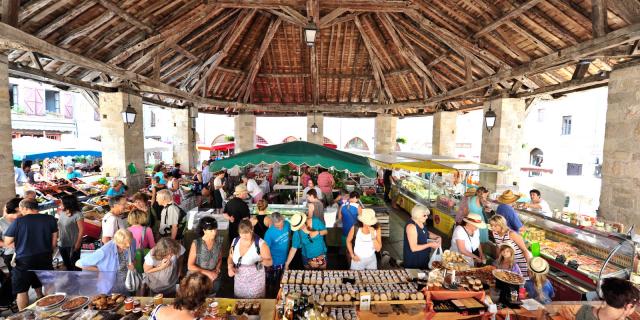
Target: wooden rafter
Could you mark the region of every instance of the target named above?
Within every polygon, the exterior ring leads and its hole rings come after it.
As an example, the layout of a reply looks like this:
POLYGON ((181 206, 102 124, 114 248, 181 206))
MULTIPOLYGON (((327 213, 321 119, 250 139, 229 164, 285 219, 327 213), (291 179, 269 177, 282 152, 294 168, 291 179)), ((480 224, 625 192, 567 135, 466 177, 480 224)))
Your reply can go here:
POLYGON ((2 22, 15 27, 18 23, 19 16, 20 0, 1 0, 1 6, 2 22))
POLYGON ((206 84, 208 79, 225 57, 228 55, 231 48, 245 29, 256 13, 255 8, 243 13, 238 17, 238 24, 234 26, 225 43, 222 49, 218 54, 217 58, 213 60, 204 74, 196 83, 192 89, 191 87, 190 94, 196 92, 202 86, 206 84))
POLYGON ((84 0, 82 3, 74 7, 73 9, 66 12, 57 18, 52 22, 39 29, 35 34, 38 38, 45 38, 56 30, 68 23, 95 5, 95 0, 84 0))
MULTIPOLYGON (((413 7, 412 2, 400 0, 389 1, 371 0, 354 0, 350 1, 338 0, 322 0, 322 9, 329 9, 344 8, 353 11, 388 12, 400 12, 413 7)), ((306 0, 215 0, 216 5, 226 8, 241 8, 264 9, 276 9, 282 6, 287 6, 299 10, 306 9, 306 0)))
POLYGON ((273 9, 269 9, 268 12, 280 18, 284 21, 295 25, 299 27, 305 27, 307 22, 298 20, 297 18, 290 15, 289 14, 279 10, 273 9))
POLYGON ((607 33, 608 25, 606 0, 592 0, 592 19, 593 37, 595 38, 603 36, 607 33))
POLYGON ((348 9, 342 8, 336 8, 329 13, 324 16, 320 18, 320 22, 318 26, 320 28, 322 28, 328 25, 336 19, 345 13, 348 12, 348 9))
POLYGON ((374 48, 370 39, 367 35, 358 17, 354 17, 354 21, 357 28, 369 55, 370 64, 372 68, 378 91, 378 100, 381 104, 385 99, 383 98, 386 91, 388 101, 393 103, 393 97, 389 88, 382 70, 381 62, 375 53, 375 48, 374 48))
POLYGON ((506 22, 511 20, 517 17, 526 11, 535 6, 543 0, 528 0, 528 1, 506 14, 496 20, 490 24, 484 27, 479 31, 475 33, 474 37, 476 38, 480 36, 484 35, 494 30, 506 22))
POLYGON ((281 24, 282 20, 279 18, 271 21, 266 31, 258 52, 253 56, 249 69, 248 76, 240 92, 240 96, 243 96, 243 102, 248 103, 254 89, 254 82, 260 68, 263 56, 270 44, 274 36, 281 24))

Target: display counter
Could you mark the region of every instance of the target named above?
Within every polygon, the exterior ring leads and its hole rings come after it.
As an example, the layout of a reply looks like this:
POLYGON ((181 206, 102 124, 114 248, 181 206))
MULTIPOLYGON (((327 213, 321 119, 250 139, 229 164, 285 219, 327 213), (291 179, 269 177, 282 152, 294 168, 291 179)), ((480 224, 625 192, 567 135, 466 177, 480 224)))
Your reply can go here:
POLYGON ((594 228, 578 226, 529 210, 515 209, 526 229, 522 236, 534 254, 539 255, 549 262, 551 269, 549 278, 556 292, 554 300, 563 301, 577 301, 584 300, 587 293, 596 289, 598 279, 609 277, 616 277, 628 279, 633 267, 635 244, 624 235, 601 231, 594 228), (609 262, 605 265, 607 258, 609 262))

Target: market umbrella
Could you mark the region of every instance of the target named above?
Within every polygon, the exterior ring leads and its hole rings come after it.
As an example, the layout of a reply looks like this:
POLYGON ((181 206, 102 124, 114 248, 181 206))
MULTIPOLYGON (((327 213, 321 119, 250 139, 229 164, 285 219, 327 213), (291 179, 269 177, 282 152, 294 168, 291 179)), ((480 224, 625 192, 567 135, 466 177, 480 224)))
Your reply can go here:
POLYGON ((100 142, 89 139, 84 140, 76 139, 72 141, 62 142, 56 140, 40 137, 20 137, 12 140, 13 158, 14 162, 25 160, 34 160, 57 157, 72 156, 94 156, 98 157, 102 155, 100 148, 100 142))
POLYGON ((367 158, 349 153, 332 149, 319 145, 303 141, 295 141, 284 143, 240 153, 232 157, 223 160, 215 161, 210 165, 211 172, 223 169, 228 169, 236 166, 243 167, 248 165, 269 164, 277 163, 280 164, 286 164, 291 163, 298 166, 304 165, 313 166, 319 166, 325 168, 329 168, 340 171, 347 171, 356 174, 361 174, 368 177, 376 177, 377 173, 371 166, 367 158))

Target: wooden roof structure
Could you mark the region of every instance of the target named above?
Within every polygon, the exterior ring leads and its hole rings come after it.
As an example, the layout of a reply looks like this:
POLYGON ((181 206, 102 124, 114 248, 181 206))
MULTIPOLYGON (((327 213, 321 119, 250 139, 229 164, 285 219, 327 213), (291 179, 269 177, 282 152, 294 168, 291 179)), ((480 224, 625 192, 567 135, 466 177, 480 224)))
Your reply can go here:
POLYGON ((362 116, 391 113, 403 116, 430 114, 439 110, 467 110, 480 107, 486 99, 497 96, 528 98, 606 85, 610 71, 621 63, 628 63, 639 55, 640 25, 640 0, 207 0, 3 0, 0 29, 0 49, 8 55, 10 74, 80 88, 86 96, 95 100, 97 92, 127 89, 142 95, 146 102, 175 107, 197 106, 201 112, 232 113, 245 110, 259 114, 296 114, 317 111, 329 114, 362 116), (305 45, 303 29, 312 22, 319 27, 315 47, 305 45))

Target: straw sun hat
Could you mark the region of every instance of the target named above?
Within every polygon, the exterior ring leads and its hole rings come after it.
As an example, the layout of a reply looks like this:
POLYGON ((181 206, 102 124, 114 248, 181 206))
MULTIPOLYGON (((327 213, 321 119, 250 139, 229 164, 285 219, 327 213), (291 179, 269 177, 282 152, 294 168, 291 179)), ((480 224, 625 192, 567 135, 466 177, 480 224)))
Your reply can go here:
POLYGON ((497 201, 503 204, 510 204, 518 200, 520 197, 519 195, 515 195, 511 190, 505 190, 497 199, 497 201))
POLYGON ((364 225, 371 226, 375 225, 378 221, 376 217, 375 211, 372 209, 363 209, 361 214, 358 218, 358 220, 362 222, 364 225))
POLYGON ((486 229, 487 227, 486 223, 484 222, 479 214, 471 213, 469 214, 462 220, 464 221, 468 224, 475 226, 477 228, 482 229, 486 229))
POLYGON ((471 197, 476 195, 477 191, 478 190, 474 187, 469 187, 464 194, 465 197, 471 197))
POLYGON ((239 196, 240 194, 248 192, 247 189, 246 185, 242 184, 240 184, 236 186, 234 192, 234 196, 239 196))
POLYGON ((529 269, 534 273, 540 274, 544 274, 548 273, 549 269, 549 265, 547 261, 543 258, 539 257, 534 257, 530 260, 529 265, 529 269))
POLYGON ((307 218, 305 214, 301 213, 299 213, 293 215, 290 220, 291 229, 292 231, 296 231, 300 230, 302 226, 306 223, 307 218))

